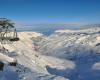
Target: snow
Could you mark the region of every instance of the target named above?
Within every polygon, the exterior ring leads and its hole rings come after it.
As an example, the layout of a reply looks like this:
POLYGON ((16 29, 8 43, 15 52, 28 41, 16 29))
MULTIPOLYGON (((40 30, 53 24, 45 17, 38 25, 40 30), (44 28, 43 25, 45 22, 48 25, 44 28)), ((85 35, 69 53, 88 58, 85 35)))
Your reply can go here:
POLYGON ((100 70, 100 62, 95 62, 97 63, 93 64, 92 69, 95 70, 100 70))
POLYGON ((9 53, 3 54, 5 53, 0 53, 0 60, 10 62, 17 60, 18 63, 16 67, 12 66, 8 65, 10 64, 5 63, 4 70, 2 71, 0 71, 0 80, 98 80, 100 77, 100 44, 99 46, 100 40, 100 32, 99 34, 100 28, 89 28, 91 29, 75 30, 62 30, 54 31, 56 32, 49 36, 46 36, 42 34, 34 32, 19 32, 18 35, 21 41, 15 42, 12 44, 5 44, 4 47, 9 50, 9 53))
POLYGON ((1 53, 0 54, 0 60, 3 61, 9 62, 9 63, 13 62, 17 62, 16 59, 12 58, 1 53))
POLYGON ((97 36, 96 38, 99 42, 100 40, 100 36, 97 36))

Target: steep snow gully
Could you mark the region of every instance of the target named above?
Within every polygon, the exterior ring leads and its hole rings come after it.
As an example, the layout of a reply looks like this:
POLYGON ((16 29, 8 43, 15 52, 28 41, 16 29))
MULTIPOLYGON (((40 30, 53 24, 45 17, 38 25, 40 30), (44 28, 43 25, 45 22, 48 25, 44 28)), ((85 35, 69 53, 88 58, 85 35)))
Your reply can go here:
POLYGON ((99 80, 100 78, 100 28, 89 28, 91 29, 75 30, 59 30, 55 31, 52 35, 48 36, 46 36, 42 34, 34 32, 19 32, 18 35, 21 41, 15 42, 12 44, 5 44, 4 47, 9 50, 9 53, 2 54, 2 52, 0 55, 4 55, 0 58, 0 60, 4 60, 8 61, 12 59, 16 59, 18 64, 15 66, 10 66, 8 63, 4 62, 4 67, 3 71, 0 71, 0 80, 99 80), (3 57, 3 56, 7 56, 7 59, 6 57, 3 57), (8 59, 9 56, 10 59, 8 59))

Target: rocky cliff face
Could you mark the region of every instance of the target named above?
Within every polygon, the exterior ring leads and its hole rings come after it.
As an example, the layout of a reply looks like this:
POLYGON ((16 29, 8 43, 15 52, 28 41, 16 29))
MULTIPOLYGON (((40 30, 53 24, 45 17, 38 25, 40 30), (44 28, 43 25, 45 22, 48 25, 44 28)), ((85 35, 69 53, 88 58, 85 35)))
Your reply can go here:
POLYGON ((5 64, 4 71, 2 72, 0 72, 0 79, 3 80, 74 80, 98 80, 100 77, 99 75, 100 73, 100 33, 100 28, 89 28, 91 29, 75 30, 61 30, 55 31, 55 33, 49 36, 46 36, 42 34, 34 32, 19 32, 18 35, 21 41, 15 42, 12 44, 5 44, 4 47, 9 50, 9 53, 5 54, 3 54, 16 59, 17 59, 18 63, 16 67, 9 66, 6 62, 5 64), (12 76, 13 74, 13 78, 12 76))

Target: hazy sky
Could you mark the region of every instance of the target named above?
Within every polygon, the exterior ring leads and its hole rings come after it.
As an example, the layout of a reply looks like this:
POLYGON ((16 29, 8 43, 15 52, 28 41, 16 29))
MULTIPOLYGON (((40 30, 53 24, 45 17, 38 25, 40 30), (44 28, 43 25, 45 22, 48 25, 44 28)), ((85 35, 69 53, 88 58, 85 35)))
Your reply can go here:
POLYGON ((100 0, 0 0, 0 17, 6 17, 13 20, 17 22, 32 23, 83 23, 81 24, 88 23, 99 23, 100 21, 100 0))

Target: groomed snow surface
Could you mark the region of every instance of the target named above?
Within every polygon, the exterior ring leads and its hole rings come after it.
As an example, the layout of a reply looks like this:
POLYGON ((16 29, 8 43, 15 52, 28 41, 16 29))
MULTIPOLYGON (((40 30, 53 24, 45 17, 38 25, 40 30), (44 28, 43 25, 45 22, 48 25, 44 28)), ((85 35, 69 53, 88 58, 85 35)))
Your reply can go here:
POLYGON ((2 58, 0 58, 1 61, 4 61, 5 65, 4 66, 4 70, 2 71, 0 71, 0 80, 99 80, 100 78, 100 28, 89 28, 91 29, 75 30, 59 30, 55 31, 52 35, 48 36, 46 36, 42 34, 34 32, 19 32, 18 35, 21 41, 15 42, 12 44, 5 44, 4 47, 9 50, 9 53, 3 54, 5 53, 0 53, 1 56, 2 54, 2 58), (10 66, 7 62, 13 61, 11 60, 13 59, 17 60, 17 66, 10 66))

